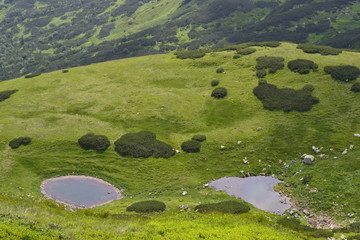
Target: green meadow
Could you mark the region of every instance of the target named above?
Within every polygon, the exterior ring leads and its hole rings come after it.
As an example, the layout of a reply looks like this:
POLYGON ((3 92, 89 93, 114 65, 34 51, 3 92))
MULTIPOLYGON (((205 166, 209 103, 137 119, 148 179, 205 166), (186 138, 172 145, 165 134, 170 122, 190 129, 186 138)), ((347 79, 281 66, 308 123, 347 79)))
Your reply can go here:
POLYGON ((277 188, 291 197, 294 206, 307 209, 317 217, 323 216, 343 225, 359 220, 360 201, 360 138, 355 137, 354 133, 360 133, 360 94, 349 91, 353 84, 334 80, 322 70, 327 65, 352 65, 360 67, 360 54, 346 51, 336 56, 324 56, 317 54, 307 54, 296 48, 295 44, 283 42, 279 48, 256 47, 256 52, 233 60, 235 51, 210 52, 200 59, 178 59, 173 54, 145 56, 89 65, 70 69, 68 73, 57 71, 30 78, 21 78, 0 82, 0 91, 18 89, 10 98, 0 103, 0 238, 9 234, 9 239, 57 239, 302 239, 312 239, 302 233, 289 230, 275 224, 278 216, 252 208, 248 214, 236 215, 215 213, 203 214, 192 212, 180 212, 179 206, 188 204, 191 209, 200 203, 208 203, 234 199, 226 194, 203 187, 205 183, 224 176, 275 175, 285 182, 277 188), (284 112, 280 110, 271 111, 264 109, 262 103, 252 92, 259 82, 255 74, 256 58, 261 56, 276 56, 285 58, 285 63, 299 58, 311 60, 319 65, 319 71, 303 75, 291 72, 287 67, 265 77, 267 82, 282 88, 300 89, 309 84, 316 89, 311 93, 321 101, 308 112, 284 112), (87 210, 69 210, 45 198, 40 192, 40 183, 47 178, 73 174, 81 174, 99 177, 122 189, 126 198, 87 210), (181 143, 192 138, 196 134, 206 135, 207 140, 201 144, 201 153, 186 153, 182 151, 169 159, 122 157, 115 152, 113 143, 103 154, 81 149, 76 141, 87 132, 106 135, 112 143, 124 134, 141 130, 151 131, 157 134, 157 138, 180 150, 181 143), (133 202, 151 199, 166 202, 167 209, 164 213, 146 214, 127 213, 125 208, 133 202), (299 157, 304 153, 316 155, 311 146, 323 147, 322 153, 329 155, 327 159, 316 158, 314 165, 304 165, 299 157), (229 95, 221 100, 210 97, 213 88, 210 83, 213 79, 221 80, 219 86, 227 88, 229 95), (12 139, 25 136, 32 137, 32 143, 13 150, 7 145, 12 139), (312 176, 311 182, 303 184, 301 180, 306 176, 312 176), (351 145, 355 146, 345 155, 340 154, 351 145), (215 72, 220 66, 226 71, 220 74, 215 72), (249 164, 242 163, 245 157, 249 160, 249 164), (185 190, 189 193, 185 197, 181 193, 185 190), (347 216, 355 212, 353 219, 347 216))

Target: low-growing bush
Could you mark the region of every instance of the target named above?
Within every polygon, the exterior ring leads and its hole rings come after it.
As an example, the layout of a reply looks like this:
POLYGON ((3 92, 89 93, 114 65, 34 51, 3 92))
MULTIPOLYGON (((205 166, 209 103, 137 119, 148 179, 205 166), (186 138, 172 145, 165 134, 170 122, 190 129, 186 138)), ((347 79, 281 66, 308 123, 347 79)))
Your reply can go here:
POLYGON ((213 86, 214 87, 219 85, 220 81, 218 80, 212 80, 211 82, 211 86, 213 86))
POLYGON ((64 69, 63 68, 62 73, 68 73, 70 71, 68 69, 64 69))
POLYGON ((316 45, 307 43, 303 44, 300 44, 296 47, 299 49, 303 50, 303 52, 312 54, 317 53, 321 54, 322 55, 339 55, 342 51, 342 50, 334 48, 327 46, 316 45))
POLYGON ((216 73, 224 73, 225 72, 224 68, 221 67, 216 69, 216 73))
POLYGON ((235 54, 233 57, 233 59, 236 59, 241 58, 241 55, 239 54, 235 54))
POLYGON ((0 102, 5 100, 9 98, 10 98, 10 96, 18 91, 19 90, 8 90, 4 91, 1 91, 0 94, 0 102))
POLYGON ((307 175, 302 178, 302 182, 303 184, 307 184, 311 182, 309 181, 311 181, 313 177, 311 175, 307 175))
POLYGON ((200 58, 204 57, 206 53, 205 51, 197 50, 183 50, 185 51, 181 51, 175 52, 176 57, 180 59, 193 59, 200 58))
POLYGON ((268 69, 269 71, 269 73, 274 73, 278 70, 280 70, 284 68, 284 58, 280 57, 266 56, 261 56, 256 59, 257 63, 256 68, 258 70, 263 70, 268 69))
POLYGON ((360 235, 353 235, 355 236, 351 236, 347 237, 347 240, 360 240, 360 235))
POLYGON ((237 52, 237 54, 244 55, 249 55, 255 52, 257 50, 253 48, 245 48, 243 49, 239 49, 237 52))
POLYGON ((302 226, 299 219, 283 217, 284 218, 280 218, 277 222, 284 227, 300 232, 307 235, 311 237, 320 238, 329 238, 333 236, 334 235, 332 231, 325 229, 318 229, 303 225, 302 226))
POLYGON ((17 149, 18 148, 22 145, 27 145, 31 143, 31 138, 29 137, 19 137, 14 139, 9 142, 9 146, 13 149, 17 149))
POLYGON ((200 142, 202 142, 206 140, 206 136, 204 135, 194 135, 192 138, 192 140, 200 142))
POLYGON ((288 63, 288 67, 291 71, 296 72, 302 74, 307 74, 311 71, 309 70, 316 71, 317 71, 318 67, 318 65, 312 61, 311 60, 301 59, 295 59, 297 60, 293 60, 288 63))
POLYGON ((307 84, 309 85, 305 85, 302 89, 304 91, 310 92, 310 93, 315 89, 313 85, 307 84))
POLYGON ((341 228, 333 229, 334 232, 349 233, 360 233, 360 222, 355 222, 350 224, 349 225, 349 226, 341 228))
POLYGON ((360 82, 356 82, 358 83, 353 84, 350 90, 354 92, 360 92, 360 82))
POLYGON ((181 145, 182 150, 188 153, 195 153, 200 152, 201 145, 199 141, 193 140, 190 140, 183 142, 181 145))
POLYGON ((93 133, 89 133, 83 136, 78 139, 78 143, 83 149, 90 150, 95 150, 98 152, 103 152, 110 146, 110 142, 108 138, 106 136, 102 135, 96 135, 93 133))
POLYGON ((143 201, 134 203, 131 205, 127 207, 126 211, 131 212, 143 213, 158 212, 165 211, 166 207, 165 203, 159 201, 153 200, 146 200, 148 201, 143 201))
POLYGON ((223 87, 218 87, 216 88, 212 91, 211 96, 218 99, 221 98, 223 98, 227 96, 227 89, 223 87))
POLYGON ((264 78, 267 74, 265 70, 263 69, 260 69, 256 70, 256 76, 259 78, 264 78))
POLYGON ((346 82, 351 81, 357 79, 360 74, 360 70, 358 67, 349 65, 341 65, 339 66, 326 66, 324 69, 324 71, 328 74, 330 74, 333 79, 342 81, 346 82))
POLYGON ((281 45, 281 42, 275 41, 269 41, 265 42, 259 42, 251 43, 248 45, 253 46, 268 47, 273 47, 273 48, 277 47, 281 45))
POLYGON ((312 109, 312 105, 319 103, 319 98, 313 97, 309 91, 303 89, 299 90, 296 90, 288 88, 279 88, 275 85, 269 84, 265 81, 260 81, 258 86, 254 88, 253 93, 262 101, 264 108, 270 110, 281 109, 286 112, 293 111, 293 110, 301 112, 308 111, 312 109))
POLYGON ((235 201, 222 201, 224 202, 205 204, 201 204, 195 207, 195 211, 202 213, 214 212, 218 212, 236 214, 246 213, 250 211, 250 207, 246 204, 241 202, 235 201))
POLYGON ((30 73, 26 75, 25 74, 25 78, 31 78, 36 77, 42 74, 40 73, 30 73))
POLYGON ((148 131, 142 131, 135 133, 129 133, 125 134, 115 141, 115 151, 121 155, 124 156, 142 157, 146 158, 151 156, 159 158, 160 157, 165 158, 169 158, 175 154, 175 150, 169 145, 156 139, 156 134, 148 131))

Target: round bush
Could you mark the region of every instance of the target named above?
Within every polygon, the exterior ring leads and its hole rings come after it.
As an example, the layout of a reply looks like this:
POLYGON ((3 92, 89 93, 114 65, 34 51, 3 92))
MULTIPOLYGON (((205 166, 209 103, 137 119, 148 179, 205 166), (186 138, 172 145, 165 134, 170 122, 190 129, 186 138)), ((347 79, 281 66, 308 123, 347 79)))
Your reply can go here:
POLYGON ((99 152, 103 152, 110 146, 110 142, 108 138, 106 136, 102 135, 96 135, 93 133, 89 133, 85 135, 78 139, 78 143, 83 149, 90 150, 95 150, 99 152))
POLYGON ((241 202, 235 201, 223 201, 223 202, 207 204, 201 204, 195 207, 195 211, 202 213, 214 212, 218 212, 236 214, 246 213, 250 211, 250 207, 246 204, 241 202))
POLYGON ((239 54, 235 54, 233 57, 233 59, 238 59, 242 56, 239 54))
POLYGON ((258 69, 256 72, 256 76, 259 78, 263 78, 267 75, 266 70, 262 69, 258 69))
POLYGON ((312 61, 311 60, 301 59, 296 59, 298 60, 293 60, 288 63, 288 67, 291 71, 296 72, 302 74, 307 74, 311 71, 309 70, 315 71, 318 69, 318 65, 312 61))
POLYGON ((166 208, 166 207, 165 203, 159 201, 153 200, 146 200, 148 201, 143 201, 134 203, 131 205, 127 207, 126 211, 131 212, 145 213, 156 212, 160 212, 165 210, 166 208))
POLYGON ((309 92, 312 92, 314 90, 314 86, 309 84, 307 85, 305 85, 302 90, 309 92))
POLYGON ((356 82, 358 83, 353 84, 351 88, 351 91, 356 92, 360 92, 360 82, 356 82))
POLYGON ((360 74, 360 69, 355 66, 347 65, 341 65, 339 66, 326 66, 324 69, 324 71, 328 74, 330 74, 333 79, 342 81, 346 82, 351 81, 357 79, 360 74))
POLYGON ((216 73, 224 73, 225 72, 224 68, 217 68, 216 71, 216 73))
POLYGON ((27 145, 31 143, 31 138, 29 137, 20 137, 15 139, 14 139, 9 142, 9 146, 13 149, 19 148, 22 145, 27 145))
POLYGON ((181 146, 182 150, 189 153, 193 153, 200 152, 201 145, 200 142, 193 140, 188 140, 190 141, 186 141, 181 144, 181 146))
POLYGON ((175 150, 169 145, 156 139, 156 135, 154 133, 147 131, 142 131, 135 133, 129 133, 125 134, 118 139, 115 143, 115 151, 121 155, 124 156, 142 157, 146 158, 151 156, 159 158, 160 157, 165 158, 169 158, 175 154, 175 150))
POLYGON ((206 140, 206 136, 204 135, 194 135, 192 138, 192 140, 200 142, 202 142, 206 140))
POLYGON ((248 55, 253 53, 257 50, 253 48, 245 48, 243 49, 239 49, 237 52, 237 54, 244 55, 248 55))
POLYGON ((227 96, 227 89, 223 87, 217 87, 219 88, 215 88, 212 93, 211 96, 215 98, 223 98, 227 96))
POLYGON ((220 81, 218 80, 212 80, 211 82, 211 86, 213 86, 214 87, 219 85, 220 81))
POLYGON ((16 93, 18 90, 7 90, 5 91, 1 91, 0 94, 0 102, 5 100, 9 98, 12 94, 16 93))

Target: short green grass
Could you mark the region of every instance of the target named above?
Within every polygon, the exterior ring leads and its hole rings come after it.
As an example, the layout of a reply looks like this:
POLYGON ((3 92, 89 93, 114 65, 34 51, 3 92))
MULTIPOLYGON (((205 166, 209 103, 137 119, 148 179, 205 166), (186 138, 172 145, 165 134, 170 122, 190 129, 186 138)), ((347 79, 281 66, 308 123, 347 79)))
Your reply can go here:
MULTIPOLYGON (((355 138, 353 133, 360 133, 360 95, 350 91, 351 84, 335 81, 321 69, 327 65, 351 64, 359 67, 359 53, 345 52, 337 56, 312 55, 304 53, 291 43, 283 43, 279 48, 267 48, 257 47, 256 53, 233 60, 234 51, 209 53, 203 58, 195 60, 181 60, 172 55, 156 55, 126 59, 74 68, 67 73, 57 71, 29 79, 21 78, 0 83, 0 91, 18 89, 19 91, 1 103, 0 131, 0 192, 4 199, 0 204, 0 213, 9 213, 43 223, 54 221, 61 226, 62 233, 68 236, 73 234, 78 239, 118 239, 192 239, 205 237, 211 239, 233 239, 241 233, 241 239, 280 239, 303 239, 300 234, 288 232, 276 227, 272 220, 275 216, 253 209, 246 215, 237 216, 210 214, 179 213, 178 207, 183 204, 194 205, 233 198, 201 187, 210 180, 226 176, 257 175, 264 172, 268 175, 275 174, 287 183, 281 188, 293 196, 294 202, 302 203, 317 214, 325 213, 341 221, 347 220, 347 213, 359 212, 360 138, 355 138), (299 89, 309 83, 315 87, 313 94, 321 100, 311 111, 302 113, 265 110, 251 90, 259 84, 255 74, 256 58, 263 55, 284 57, 286 62, 299 58, 312 60, 319 65, 319 71, 304 76, 285 69, 266 77, 267 81, 278 86, 299 89), (41 195, 39 187, 43 179, 68 174, 85 174, 102 178, 124 190, 126 198, 91 210, 72 213, 54 206, 41 195), (138 159, 116 155, 113 145, 102 154, 84 150, 77 145, 77 139, 88 132, 105 135, 113 142, 125 133, 146 130, 156 133, 158 138, 179 150, 182 142, 190 139, 194 134, 202 134, 207 136, 199 154, 180 153, 169 159, 138 159), (156 199, 167 203, 169 210, 164 213, 135 217, 124 212, 133 201, 156 199), (317 159, 313 166, 301 165, 300 153, 314 154, 311 149, 313 145, 324 148, 323 152, 330 155, 330 159, 317 159), (228 96, 223 99, 213 99, 210 95, 213 89, 209 83, 214 79, 221 79, 220 86, 228 88, 228 96), (34 141, 30 145, 13 150, 7 145, 11 139, 27 135, 34 141), (300 179, 306 175, 314 176, 309 186, 303 185, 300 179), (117 219, 98 217, 96 213, 118 214, 117 219), (356 146, 342 157, 341 152, 351 144, 356 146), (226 73, 218 74, 214 71, 219 67, 223 67, 226 73), (243 157, 249 158, 250 164, 243 164, 243 157), (186 196, 180 196, 183 189, 190 193, 186 196), (317 188, 317 193, 308 193, 313 188, 317 188), (77 226, 78 221, 84 222, 84 226, 77 226), (284 167, 284 163, 290 164, 289 168, 284 167), (192 219, 197 219, 194 227, 192 219)), ((360 220, 356 214, 354 220, 360 220)))

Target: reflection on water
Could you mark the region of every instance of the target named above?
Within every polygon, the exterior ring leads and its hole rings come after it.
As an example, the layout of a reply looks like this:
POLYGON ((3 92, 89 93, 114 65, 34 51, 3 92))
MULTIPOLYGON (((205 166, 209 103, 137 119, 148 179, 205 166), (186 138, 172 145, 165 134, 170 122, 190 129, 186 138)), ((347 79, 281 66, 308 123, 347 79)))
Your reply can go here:
POLYGON ((273 187, 280 181, 274 177, 262 176, 256 176, 254 177, 241 178, 239 177, 224 177, 210 182, 209 185, 217 190, 223 190, 228 194, 244 200, 250 203, 255 206, 255 207, 269 212, 281 214, 285 211, 291 207, 287 198, 280 196, 280 194, 274 191, 273 187))

